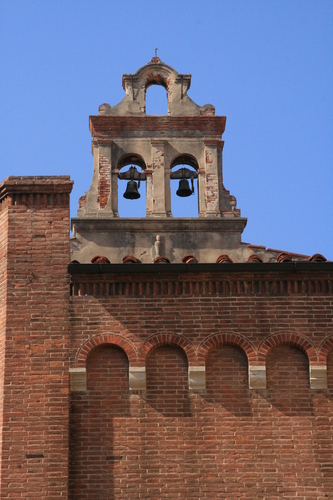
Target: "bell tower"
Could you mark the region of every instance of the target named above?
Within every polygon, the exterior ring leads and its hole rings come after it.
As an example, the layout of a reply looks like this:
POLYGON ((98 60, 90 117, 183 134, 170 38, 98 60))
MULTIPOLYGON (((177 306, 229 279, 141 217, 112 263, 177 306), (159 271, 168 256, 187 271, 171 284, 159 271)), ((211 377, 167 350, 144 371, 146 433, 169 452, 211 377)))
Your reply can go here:
POLYGON ((242 232, 246 224, 246 219, 240 217, 240 212, 236 207, 236 200, 223 186, 222 154, 223 146, 222 135, 225 129, 226 117, 215 115, 215 108, 210 103, 199 107, 188 95, 192 75, 178 73, 155 56, 150 62, 135 73, 123 75, 122 84, 126 95, 117 105, 101 104, 98 115, 90 117, 90 127, 94 165, 93 177, 90 189, 80 198, 77 218, 72 220, 72 259, 84 263, 89 263, 97 255, 101 255, 113 263, 119 263, 129 254, 143 263, 150 263, 162 256, 172 263, 181 263, 184 255, 193 254, 199 262, 215 262, 224 249, 228 254, 239 251, 242 232), (171 197, 171 182, 179 182, 178 195, 184 199, 194 193, 194 181, 197 187, 198 216, 193 218, 174 218, 172 214, 171 197), (162 85, 167 91, 168 115, 146 115, 146 92, 150 85, 162 85), (124 194, 118 191, 118 179, 128 180, 124 196, 133 207, 133 218, 119 218, 118 198, 124 194), (146 217, 135 219, 135 202, 144 188, 146 192, 146 217))

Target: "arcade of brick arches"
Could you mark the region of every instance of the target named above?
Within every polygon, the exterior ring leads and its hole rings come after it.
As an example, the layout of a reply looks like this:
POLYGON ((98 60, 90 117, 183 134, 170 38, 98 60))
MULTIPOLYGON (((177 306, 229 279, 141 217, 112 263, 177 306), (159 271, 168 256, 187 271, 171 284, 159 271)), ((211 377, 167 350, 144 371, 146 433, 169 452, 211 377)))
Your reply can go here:
POLYGON ((307 256, 241 242, 247 219, 242 216, 235 197, 224 187, 222 163, 225 116, 216 116, 213 104, 197 105, 188 95, 192 75, 178 73, 156 56, 134 74, 123 74, 124 98, 117 105, 101 104, 97 116, 90 116, 93 162, 91 186, 80 199, 76 218, 71 219, 72 238, 69 234, 69 198, 73 183, 68 176, 8 177, 0 184, 0 422, 0 498, 5 499, 137 500, 182 499, 333 499, 333 264, 320 254, 307 256), (168 115, 146 115, 146 90, 153 84, 167 89, 168 115), (173 217, 171 187, 173 182, 183 204, 195 199, 198 209, 197 217, 173 217), (145 196, 146 217, 119 217, 118 200, 123 194, 135 213, 136 198, 145 196))

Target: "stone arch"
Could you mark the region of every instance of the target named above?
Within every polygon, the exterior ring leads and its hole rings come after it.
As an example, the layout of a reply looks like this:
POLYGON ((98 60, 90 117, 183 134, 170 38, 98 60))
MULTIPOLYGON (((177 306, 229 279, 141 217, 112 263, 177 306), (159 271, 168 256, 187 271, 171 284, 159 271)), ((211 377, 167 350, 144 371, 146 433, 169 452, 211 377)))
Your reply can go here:
POLYGON ((177 71, 169 65, 162 63, 158 57, 153 57, 151 62, 143 66, 137 70, 135 74, 131 75, 123 75, 123 79, 122 84, 125 91, 126 89, 126 84, 131 85, 135 88, 143 88, 147 89, 151 85, 155 84, 164 86, 168 91, 168 86, 177 79, 178 75, 177 71))
POLYGON ((143 157, 140 155, 136 153, 127 153, 125 154, 119 158, 117 165, 117 169, 121 169, 126 166, 132 164, 140 166, 144 171, 147 168, 146 163, 143 157))
POLYGON ((149 87, 153 85, 158 85, 163 87, 166 89, 168 105, 168 114, 170 111, 170 105, 173 99, 179 100, 178 93, 180 96, 181 91, 176 92, 182 82, 182 94, 185 95, 190 85, 190 80, 189 75, 183 75, 181 79, 176 70, 164 63, 162 63, 158 57, 153 57, 150 63, 142 67, 135 73, 130 75, 128 74, 123 75, 122 84, 127 96, 137 103, 139 110, 145 114, 146 112, 146 92, 149 87))
POLYGON ((196 364, 196 353, 194 348, 190 341, 176 334, 172 333, 163 333, 154 335, 146 340, 142 345, 139 352, 138 357, 138 361, 144 363, 151 350, 160 346, 167 345, 175 345, 181 348, 186 354, 189 366, 196 364))
POLYGON ((215 334, 209 337, 203 341, 199 347, 198 352, 198 364, 204 365, 206 361, 208 354, 216 347, 223 345, 231 345, 239 348, 245 352, 249 365, 256 360, 256 352, 251 342, 243 336, 239 334, 230 333, 228 334, 215 334))
POLYGON ((172 67, 162 62, 156 55, 149 63, 142 67, 135 74, 124 74, 122 80, 122 85, 126 95, 122 101, 115 106, 111 106, 105 103, 99 107, 99 114, 110 115, 136 115, 141 116, 145 115, 145 98, 146 90, 152 85, 161 85, 166 89, 168 102, 168 114, 172 116, 198 116, 203 113, 210 116, 215 114, 215 108, 211 105, 199 106, 188 97, 187 93, 191 83, 191 74, 180 74, 172 67))
POLYGON ((87 359, 91 351, 97 347, 103 345, 115 345, 123 349, 127 356, 130 365, 135 364, 137 360, 137 353, 135 348, 132 342, 119 335, 115 334, 104 334, 102 335, 98 335, 87 340, 79 349, 76 356, 76 363, 78 367, 86 367, 87 359))
POLYGON ((190 166, 197 170, 199 169, 199 165, 198 161, 194 155, 186 153, 182 153, 177 155, 171 160, 170 166, 170 170, 177 166, 185 164, 190 166))
POLYGON ((317 353, 315 348, 311 341, 307 338, 295 333, 286 332, 284 333, 280 333, 274 334, 263 340, 259 346, 258 353, 258 361, 261 361, 264 366, 266 362, 267 354, 275 347, 284 344, 290 345, 295 347, 299 349, 304 352, 307 356, 310 364, 315 364, 317 360, 317 353))
POLYGON ((327 357, 329 353, 333 350, 333 336, 329 336, 324 339, 321 343, 318 350, 318 360, 319 364, 327 364, 327 357))
POLYGON ((145 92, 151 86, 156 85, 164 87, 167 92, 168 92, 169 82, 167 76, 162 74, 156 73, 157 74, 152 73, 148 73, 147 78, 144 83, 145 83, 145 92))

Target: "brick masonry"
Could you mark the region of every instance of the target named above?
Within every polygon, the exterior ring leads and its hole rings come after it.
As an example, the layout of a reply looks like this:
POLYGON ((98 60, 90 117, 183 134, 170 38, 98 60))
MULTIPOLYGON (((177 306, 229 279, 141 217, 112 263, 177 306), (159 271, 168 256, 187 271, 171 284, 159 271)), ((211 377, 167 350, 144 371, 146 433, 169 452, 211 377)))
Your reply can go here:
POLYGON ((68 358, 69 335, 68 326, 68 285, 67 264, 69 256, 69 193, 73 185, 68 177, 42 178, 17 178, 9 177, 0 185, 1 221, 0 243, 1 289, 1 375, 0 379, 3 411, 1 445, 1 498, 13 498, 50 499, 67 498, 68 478, 68 419, 69 415, 68 400, 69 395, 68 358))
POLYGON ((1 498, 64 499, 154 499, 278 498, 323 499, 333 496, 333 473, 332 406, 333 394, 332 263, 302 263, 299 272, 288 273, 290 264, 253 264, 244 272, 232 273, 229 268, 216 264, 213 273, 193 264, 190 271, 152 264, 151 272, 140 272, 140 264, 124 265, 125 272, 101 272, 101 265, 69 267, 69 194, 73 183, 65 178, 8 178, 0 187, 0 270, 1 314, 0 393, 3 402, 1 415, 1 498))
POLYGON ((218 116, 182 117, 176 117, 146 116, 142 117, 122 116, 90 116, 90 132, 94 139, 98 139, 99 143, 104 139, 110 143, 110 137, 114 136, 128 138, 132 138, 134 134, 142 135, 150 132, 157 136, 162 136, 166 135, 170 136, 181 133, 182 137, 194 137, 194 130, 199 131, 204 135, 211 137, 216 137, 216 140, 220 140, 222 134, 225 128, 226 118, 218 116))
POLYGON ((123 75, 124 98, 117 106, 101 105, 99 116, 89 118, 93 139, 94 171, 91 189, 80 199, 78 217, 73 223, 72 260, 78 262, 70 264, 69 220, 69 195, 73 184, 68 177, 8 177, 0 187, 0 499, 64 500, 257 499, 333 499, 333 265, 317 254, 311 258, 241 243, 241 235, 246 223, 236 206, 236 199, 222 186, 222 137, 227 119, 215 116, 213 105, 198 106, 187 96, 191 75, 181 75, 156 57, 134 75, 123 75), (147 221, 118 220, 117 177, 120 169, 134 162, 145 170, 147 185, 147 221), (198 219, 188 222, 171 219, 170 188, 171 168, 184 162, 198 170, 198 219), (145 93, 149 84, 163 84, 168 91, 168 117, 145 116, 145 93), (162 265, 154 244, 158 241, 164 247, 162 265))
POLYGON ((195 293, 184 296, 110 296, 97 294, 98 286, 93 293, 71 297, 70 313, 71 349, 70 365, 87 367, 87 391, 72 392, 72 430, 70 438, 73 460, 70 478, 70 498, 163 498, 215 499, 220 498, 281 498, 324 499, 333 496, 332 383, 332 295, 328 293, 241 296, 236 294, 203 296, 195 293), (310 389, 309 364, 326 365, 326 352, 331 352, 327 358, 328 378, 326 389, 310 389), (249 389, 248 365, 266 366, 266 389, 249 389), (132 366, 146 367, 146 390, 130 390, 128 375, 132 366), (205 389, 189 390, 188 367, 205 366, 205 389), (99 388, 93 388, 89 380, 98 375, 90 367, 90 359, 98 372, 99 388), (96 454, 95 468, 102 474, 89 475, 96 454), (103 442, 103 448, 94 448, 97 429, 99 442, 103 442), (117 366, 122 363, 115 373, 107 366, 117 366))

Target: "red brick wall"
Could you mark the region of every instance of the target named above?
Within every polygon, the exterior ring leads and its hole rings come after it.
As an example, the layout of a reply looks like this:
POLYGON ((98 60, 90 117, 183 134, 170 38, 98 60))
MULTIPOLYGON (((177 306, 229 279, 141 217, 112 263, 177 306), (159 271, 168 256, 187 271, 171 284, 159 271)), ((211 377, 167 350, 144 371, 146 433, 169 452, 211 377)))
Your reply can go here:
POLYGON ((202 116, 184 117, 146 116, 142 117, 116 116, 90 116, 90 131, 94 139, 100 140, 106 139, 110 142, 110 137, 114 136, 121 137, 133 137, 133 133, 137 131, 144 132, 152 132, 156 135, 162 135, 167 133, 172 136, 176 131, 184 137, 188 136, 197 137, 197 133, 201 132, 202 136, 214 138, 220 140, 225 128, 226 118, 222 116, 202 116))
MULTIPOLYGON (((3 402, 4 388, 4 372, 5 350, 6 317, 6 298, 7 290, 6 292, 7 274, 7 235, 8 227, 7 210, 3 207, 0 211, 0 401, 3 402)), ((3 404, 0 404, 0 486, 1 484, 1 475, 2 453, 2 439, 3 417, 3 404)))
MULTIPOLYGON (((275 348, 269 353, 267 361, 267 391, 263 392, 262 415, 260 422, 262 433, 262 441, 264 445, 258 458, 258 462, 274 472, 274 480, 267 484, 267 492, 279 496, 290 496, 296 492, 306 498, 318 498, 320 492, 322 496, 329 491, 329 485, 325 481, 320 470, 320 446, 316 438, 316 433, 321 424, 316 420, 317 412, 321 412, 321 404, 317 405, 315 399, 318 393, 309 389, 309 380, 308 361, 306 355, 294 347, 281 345, 275 348)), ((326 435, 327 443, 331 439, 326 435)))
POLYGON ((69 191, 72 183, 67 179, 18 179, 8 181, 8 212, 3 215, 8 217, 7 257, 6 324, 3 412, 1 499, 14 498, 48 499, 67 498, 68 464, 68 423, 69 405, 68 360, 68 286, 67 265, 69 258, 69 191))
POLYGON ((128 426, 130 418, 130 400, 128 390, 128 361, 124 352, 116 346, 102 346, 95 349, 89 357, 87 365, 87 393, 73 393, 71 404, 71 445, 70 449, 71 465, 70 476, 72 480, 70 484, 70 499, 113 498, 116 491, 120 492, 120 487, 117 475, 114 471, 121 477, 124 464, 128 462, 127 457, 120 458, 123 453, 123 447, 128 439, 128 426))
POLYGON ((300 295, 272 297, 190 297, 165 298, 94 297, 71 297, 71 365, 76 366, 78 351, 87 339, 108 334, 121 343, 124 338, 134 351, 140 352, 140 347, 150 336, 165 333, 163 345, 150 350, 145 361, 147 373, 147 391, 128 392, 125 373, 129 364, 125 355, 118 347, 98 347, 88 356, 87 371, 88 393, 72 393, 72 424, 71 431, 72 461, 71 478, 73 486, 71 498, 138 499, 186 498, 190 499, 243 498, 287 498, 318 499, 333 497, 333 442, 332 438, 333 354, 329 355, 329 390, 314 390, 309 388, 308 358, 302 350, 290 345, 278 345, 267 354, 267 390, 252 390, 248 388, 248 360, 243 350, 233 345, 220 345, 211 350, 206 359, 206 391, 188 391, 187 371, 188 360, 181 346, 169 345, 175 333, 188 339, 195 350, 209 335, 217 333, 236 333, 248 337, 255 347, 273 333, 284 332, 301 334, 317 347, 331 331, 333 309, 331 296, 312 297, 300 295), (88 441, 98 428, 100 442, 107 443, 116 459, 109 460, 101 459, 98 445, 89 453, 88 441), (95 397, 101 398, 93 420, 87 417, 88 408, 93 412, 95 397), (99 483, 87 473, 95 468, 103 471, 99 483), (101 382, 96 397, 90 381, 95 378, 101 382), (107 352, 114 367, 115 371, 109 370, 105 357, 107 352), (123 414, 117 414, 118 401, 123 401, 123 414), (108 484, 108 490, 99 484, 108 484))
POLYGON ((178 296, 166 295, 166 287, 152 284, 152 297, 106 296, 98 283, 92 283, 90 295, 70 297, 67 264, 69 260, 69 181, 20 180, 8 181, 8 206, 0 216, 0 393, 3 397, 3 420, 0 498, 65 499, 68 495, 73 499, 152 499, 281 498, 320 499, 333 497, 333 406, 333 352, 328 355, 328 390, 310 390, 307 352, 311 363, 332 333, 333 297, 313 277, 313 292, 304 293, 301 286, 273 288, 272 296, 260 286, 257 293, 246 294, 241 285, 222 296, 211 286, 183 286, 178 296), (267 390, 248 390, 248 361, 267 362, 267 390), (187 369, 203 362, 206 354, 207 386, 203 391, 188 390, 187 369), (87 391, 69 395, 69 367, 81 366, 86 357, 87 391), (129 392, 128 367, 144 366, 147 370, 147 390, 129 392), (96 337, 100 345, 93 349, 96 337), (70 442, 70 474, 68 458, 70 442))
POLYGON ((99 157, 99 174, 98 195, 98 199, 99 205, 102 209, 106 207, 110 196, 111 188, 111 165, 109 160, 104 155, 100 154, 99 157))

